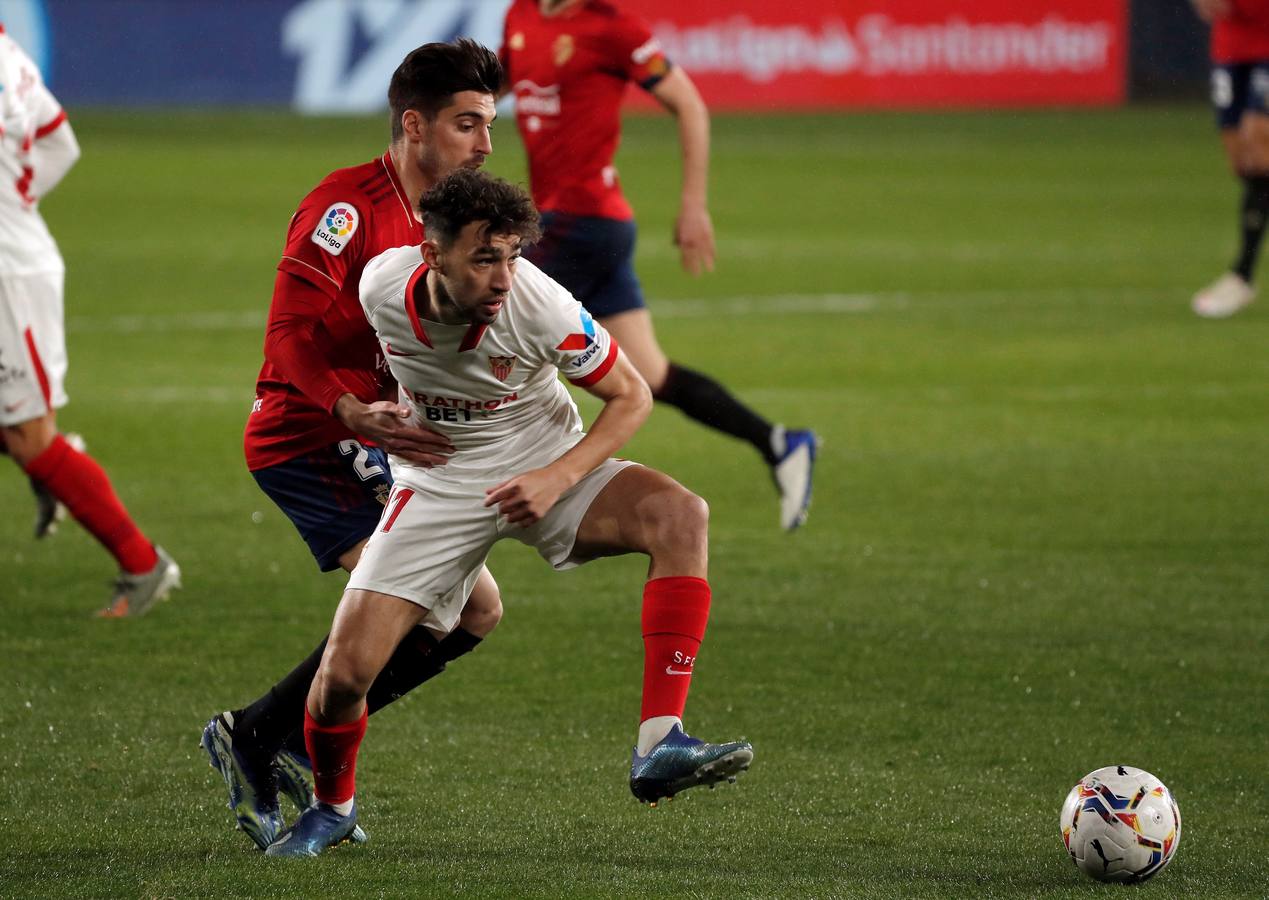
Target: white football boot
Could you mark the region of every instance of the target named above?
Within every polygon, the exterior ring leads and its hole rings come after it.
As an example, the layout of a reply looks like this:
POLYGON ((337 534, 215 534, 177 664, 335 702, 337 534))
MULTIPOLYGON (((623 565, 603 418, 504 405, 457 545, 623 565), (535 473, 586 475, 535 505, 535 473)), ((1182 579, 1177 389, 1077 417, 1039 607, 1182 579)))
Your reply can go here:
POLYGON ((1255 299, 1255 288, 1235 272, 1228 272, 1196 294, 1192 302, 1193 311, 1198 315, 1205 318, 1225 318, 1233 315, 1249 305, 1255 299))

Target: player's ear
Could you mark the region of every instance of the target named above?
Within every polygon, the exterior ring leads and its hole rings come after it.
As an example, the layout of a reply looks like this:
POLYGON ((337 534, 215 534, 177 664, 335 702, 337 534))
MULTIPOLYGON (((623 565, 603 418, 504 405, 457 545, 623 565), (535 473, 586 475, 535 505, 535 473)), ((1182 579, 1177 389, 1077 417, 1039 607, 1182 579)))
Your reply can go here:
POLYGON ((410 109, 406 109, 402 114, 401 124, 403 133, 407 138, 418 141, 422 139, 422 131, 425 120, 422 114, 418 110, 410 109))
POLYGON ((439 245, 435 241, 429 240, 425 240, 422 245, 422 253, 424 261, 428 268, 443 273, 442 256, 439 245))

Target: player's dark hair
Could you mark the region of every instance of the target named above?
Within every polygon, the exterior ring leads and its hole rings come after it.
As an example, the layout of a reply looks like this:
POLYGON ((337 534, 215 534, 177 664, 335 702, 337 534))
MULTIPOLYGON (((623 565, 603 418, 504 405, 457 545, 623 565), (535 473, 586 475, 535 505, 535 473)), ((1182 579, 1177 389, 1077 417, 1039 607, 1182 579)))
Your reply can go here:
POLYGON ((401 121, 404 111, 412 109, 418 111, 428 120, 434 119, 441 109, 449 104, 454 94, 464 91, 473 91, 497 95, 503 78, 502 67, 495 53, 471 39, 461 38, 453 43, 436 42, 423 45, 410 52, 394 72, 387 92, 391 118, 391 134, 394 141, 403 136, 401 121))
POLYGON ((418 204, 427 236, 442 246, 449 246, 467 225, 473 222, 488 222, 490 234, 508 234, 518 236, 523 244, 532 244, 541 236, 540 216, 529 195, 520 187, 477 170, 460 168, 441 180, 421 197, 418 204))

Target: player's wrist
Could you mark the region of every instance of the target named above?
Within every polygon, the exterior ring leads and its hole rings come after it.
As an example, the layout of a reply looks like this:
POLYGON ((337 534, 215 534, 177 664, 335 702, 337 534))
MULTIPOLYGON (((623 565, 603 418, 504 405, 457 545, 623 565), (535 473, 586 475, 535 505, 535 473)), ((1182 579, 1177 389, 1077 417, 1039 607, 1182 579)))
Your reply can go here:
POLYGON ((353 419, 367 409, 366 404, 362 403, 352 392, 346 392, 338 396, 332 408, 332 413, 347 426, 351 426, 353 419))

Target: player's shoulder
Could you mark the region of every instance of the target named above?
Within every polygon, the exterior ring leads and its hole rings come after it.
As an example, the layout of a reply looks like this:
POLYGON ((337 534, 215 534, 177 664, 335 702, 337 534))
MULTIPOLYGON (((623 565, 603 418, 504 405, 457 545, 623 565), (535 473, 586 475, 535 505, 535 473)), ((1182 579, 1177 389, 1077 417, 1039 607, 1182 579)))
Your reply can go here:
POLYGON ((342 200, 349 203, 365 212, 383 197, 392 193, 394 188, 383 159, 379 157, 368 162, 334 170, 327 175, 310 191, 302 205, 326 205, 342 200))
POLYGON ((361 277, 359 291, 364 304, 372 301, 379 303, 385 301, 402 289, 416 270, 424 264, 421 253, 418 246, 404 246, 389 249, 377 255, 366 264, 361 277))
POLYGON ((520 304, 522 308, 532 306, 557 305, 563 300, 572 300, 571 293, 528 259, 521 256, 516 263, 516 272, 513 290, 521 297, 520 304))

